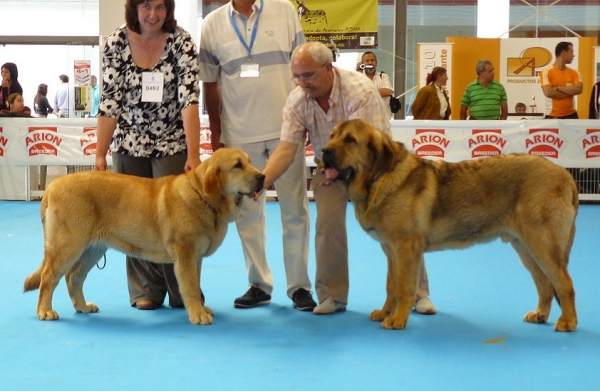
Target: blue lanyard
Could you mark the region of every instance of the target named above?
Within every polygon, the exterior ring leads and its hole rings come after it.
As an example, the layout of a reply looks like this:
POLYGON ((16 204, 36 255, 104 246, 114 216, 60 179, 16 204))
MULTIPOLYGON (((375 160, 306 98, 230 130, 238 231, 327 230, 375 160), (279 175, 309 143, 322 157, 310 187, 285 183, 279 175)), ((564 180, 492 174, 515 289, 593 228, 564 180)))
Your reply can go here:
POLYGON ((248 52, 249 59, 251 55, 251 51, 255 41, 260 16, 262 12, 264 4, 264 0, 261 0, 261 4, 258 13, 253 29, 249 47, 245 40, 242 36, 240 31, 235 21, 233 16, 233 12, 230 13, 230 21, 240 41, 248 52))

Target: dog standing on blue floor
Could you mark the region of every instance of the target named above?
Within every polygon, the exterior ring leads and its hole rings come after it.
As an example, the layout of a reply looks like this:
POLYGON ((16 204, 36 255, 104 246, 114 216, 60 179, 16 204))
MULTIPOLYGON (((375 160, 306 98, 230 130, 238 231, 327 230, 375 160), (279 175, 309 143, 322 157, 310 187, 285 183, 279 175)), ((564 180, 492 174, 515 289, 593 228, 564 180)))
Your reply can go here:
POLYGON ((194 169, 184 174, 153 178, 146 178, 115 173, 94 171, 69 174, 54 180, 45 192, 41 204, 41 216, 44 229, 44 259, 39 269, 27 277, 24 284, 24 291, 40 289, 36 315, 41 320, 56 320, 60 316, 52 307, 53 293, 60 279, 65 276, 68 292, 76 311, 83 313, 98 312, 98 307, 85 299, 82 288, 88 273, 110 247, 127 254, 158 263, 173 263, 181 294, 191 323, 204 325, 213 323, 212 312, 201 297, 200 276, 202 259, 214 253, 224 240, 228 226, 238 215, 244 196, 252 197, 253 193, 262 189, 265 176, 251 164, 246 153, 237 149, 221 148, 207 160, 194 169))
POLYGON ((575 231, 575 221, 578 210, 578 190, 574 180, 567 170, 539 156, 524 154, 510 154, 452 163, 422 159, 407 150, 403 144, 395 141, 362 120, 351 120, 340 123, 334 128, 331 139, 322 150, 326 180, 341 182, 354 206, 356 217, 362 228, 382 246, 388 260, 387 297, 382 309, 373 311, 369 318, 382 322, 382 327, 388 329, 405 329, 413 304, 422 253, 450 248, 464 248, 479 242, 488 242, 499 237, 512 245, 532 277, 538 292, 537 309, 526 314, 524 320, 531 323, 547 323, 553 300, 555 296, 563 312, 555 324, 555 331, 575 331, 577 324, 574 287, 567 268, 575 231))

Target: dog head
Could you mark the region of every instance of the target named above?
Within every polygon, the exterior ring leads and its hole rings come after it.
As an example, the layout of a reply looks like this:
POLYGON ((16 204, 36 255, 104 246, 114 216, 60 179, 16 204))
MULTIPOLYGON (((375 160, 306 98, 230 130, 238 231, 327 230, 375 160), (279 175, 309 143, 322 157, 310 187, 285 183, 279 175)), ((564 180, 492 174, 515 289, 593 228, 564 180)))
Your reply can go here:
POLYGON ((323 149, 322 159, 325 170, 325 177, 330 181, 340 181, 348 190, 351 196, 356 197, 365 196, 371 183, 382 175, 395 167, 398 149, 403 150, 402 145, 393 141, 389 136, 381 132, 365 121, 360 119, 343 121, 335 126, 330 140, 323 149))
POLYGON ((202 182, 201 187, 203 196, 213 204, 218 204, 222 202, 224 198, 234 199, 235 205, 240 207, 243 196, 252 197, 254 192, 260 191, 263 187, 265 176, 257 169, 252 165, 248 156, 244 151, 238 149, 222 148, 213 153, 211 157, 197 167, 201 171, 202 182))

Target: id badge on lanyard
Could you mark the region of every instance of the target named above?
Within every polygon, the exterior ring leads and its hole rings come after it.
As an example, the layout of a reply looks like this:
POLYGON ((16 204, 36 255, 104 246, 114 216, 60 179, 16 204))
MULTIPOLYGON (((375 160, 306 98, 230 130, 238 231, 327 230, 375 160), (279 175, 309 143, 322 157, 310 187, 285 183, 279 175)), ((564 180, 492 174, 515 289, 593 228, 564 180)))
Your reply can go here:
POLYGON ((248 63, 246 64, 242 64, 241 66, 240 77, 244 78, 247 77, 258 77, 259 75, 259 65, 257 64, 248 63))
POLYGON ((254 43, 256 38, 260 16, 264 5, 264 0, 261 0, 260 6, 256 20, 254 24, 249 44, 247 44, 238 27, 234 19, 233 14, 230 14, 230 20, 231 24, 235 31, 240 41, 248 53, 248 61, 246 64, 242 64, 240 70, 240 78, 255 77, 259 77, 259 64, 252 63, 251 58, 251 54, 254 43))
POLYGON ((142 72, 142 102, 162 102, 163 94, 164 78, 164 74, 161 72, 142 72))

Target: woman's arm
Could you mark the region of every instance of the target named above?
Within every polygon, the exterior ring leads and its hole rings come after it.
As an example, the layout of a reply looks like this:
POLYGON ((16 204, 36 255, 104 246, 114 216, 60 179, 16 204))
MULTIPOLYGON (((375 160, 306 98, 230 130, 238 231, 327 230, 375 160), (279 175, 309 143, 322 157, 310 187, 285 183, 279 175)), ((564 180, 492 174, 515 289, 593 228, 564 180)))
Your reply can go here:
POLYGON ((112 137, 117 125, 117 119, 108 117, 102 116, 98 117, 97 126, 96 159, 95 160, 95 169, 99 171, 106 171, 107 166, 106 157, 112 138, 112 137))
POLYGON ((192 170, 200 164, 199 152, 200 136, 200 125, 198 104, 189 104, 182 112, 184 130, 186 136, 187 154, 187 158, 185 166, 185 172, 192 170))

